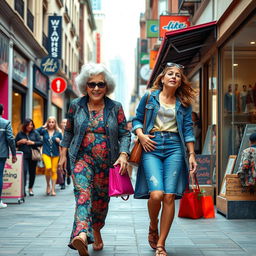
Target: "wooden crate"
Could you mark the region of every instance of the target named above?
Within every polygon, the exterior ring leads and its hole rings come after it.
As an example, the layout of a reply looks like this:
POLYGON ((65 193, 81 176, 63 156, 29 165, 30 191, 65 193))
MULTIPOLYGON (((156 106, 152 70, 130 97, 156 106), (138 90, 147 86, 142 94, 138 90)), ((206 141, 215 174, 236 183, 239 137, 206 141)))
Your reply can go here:
POLYGON ((246 187, 242 187, 240 179, 237 174, 227 174, 226 177, 226 195, 225 195, 228 200, 252 200, 252 201, 256 200, 256 187, 254 187, 254 192, 252 192, 252 189, 246 187))

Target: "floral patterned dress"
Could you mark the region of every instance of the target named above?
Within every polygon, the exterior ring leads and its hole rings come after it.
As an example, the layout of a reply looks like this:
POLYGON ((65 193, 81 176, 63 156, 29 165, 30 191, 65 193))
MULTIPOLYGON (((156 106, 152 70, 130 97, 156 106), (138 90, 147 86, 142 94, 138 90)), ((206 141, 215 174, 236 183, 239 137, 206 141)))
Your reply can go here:
POLYGON ((108 180, 109 170, 108 162, 109 150, 107 146, 107 135, 104 127, 103 110, 98 112, 94 111, 90 111, 90 120, 88 124, 86 132, 79 150, 72 176, 74 183, 74 189, 76 204, 74 223, 70 241, 81 232, 87 233, 87 239, 89 244, 94 242, 92 229, 99 230, 104 226, 106 217, 108 210, 109 197, 108 194, 108 180))

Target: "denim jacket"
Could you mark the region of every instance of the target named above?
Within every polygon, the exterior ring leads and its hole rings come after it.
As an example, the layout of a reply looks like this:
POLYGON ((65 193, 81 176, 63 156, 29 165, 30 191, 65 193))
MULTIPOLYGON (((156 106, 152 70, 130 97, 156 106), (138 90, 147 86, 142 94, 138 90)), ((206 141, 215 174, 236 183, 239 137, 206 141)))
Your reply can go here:
POLYGON ((15 140, 13 134, 12 127, 10 121, 5 119, 0 116, 0 154, 0 158, 9 158, 9 149, 10 149, 13 156, 16 156, 15 140))
POLYGON ((42 153, 47 155, 53 157, 59 156, 60 152, 59 151, 59 144, 56 140, 58 137, 61 141, 62 137, 62 133, 56 130, 55 130, 52 137, 50 137, 48 131, 43 127, 41 127, 35 130, 42 136, 43 140, 43 148, 42 153))
MULTIPOLYGON (((178 194, 182 194, 184 191, 187 184, 188 178, 187 176, 188 172, 188 165, 186 149, 186 142, 195 142, 195 138, 193 132, 193 123, 191 115, 192 111, 192 106, 184 107, 178 98, 176 98, 176 105, 175 107, 178 132, 180 136, 183 148, 184 160, 186 164, 186 170, 182 170, 182 174, 178 184, 178 194)), ((143 123, 144 119, 145 109, 147 109, 146 116, 145 128, 144 133, 149 134, 153 127, 157 116, 158 111, 160 107, 159 98, 160 90, 156 90, 151 92, 147 104, 146 103, 149 93, 146 93, 141 99, 136 112, 136 116, 133 120, 133 131, 139 128, 143 128, 143 123)), ((138 171, 135 189, 135 198, 148 198, 149 196, 147 186, 143 169, 141 164, 138 171)))
MULTIPOLYGON (((116 161, 118 157, 121 152, 125 152, 129 154, 130 140, 131 135, 127 128, 126 119, 123 112, 122 105, 118 102, 114 101, 107 97, 105 97, 104 120, 107 138, 107 145, 110 150, 109 165, 111 165, 116 161)), ((85 97, 78 98, 72 101, 68 113, 67 119, 67 124, 65 130, 63 139, 61 142, 61 146, 64 147, 69 148, 69 153, 71 164, 71 168, 73 168, 80 146, 84 137, 89 120, 89 113, 87 105, 88 100, 88 96, 83 96, 85 97)))

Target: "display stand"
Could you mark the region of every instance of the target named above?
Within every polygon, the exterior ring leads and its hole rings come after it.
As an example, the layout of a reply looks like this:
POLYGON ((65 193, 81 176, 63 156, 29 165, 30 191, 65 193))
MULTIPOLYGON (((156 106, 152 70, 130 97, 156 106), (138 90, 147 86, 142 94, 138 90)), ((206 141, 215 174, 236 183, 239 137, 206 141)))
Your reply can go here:
POLYGON ((253 192, 251 188, 245 188, 241 186, 240 177, 236 174, 226 174, 225 178, 225 182, 224 181, 222 185, 221 194, 217 198, 216 203, 217 201, 217 212, 223 214, 228 219, 256 219, 256 194, 254 191, 256 191, 256 186, 253 192), (223 187, 225 183, 225 188, 223 187))
POLYGON ((7 160, 4 168, 3 177, 3 186, 2 195, 1 197, 6 200, 4 201, 7 203, 18 203, 25 202, 24 195, 24 183, 23 178, 24 180, 23 169, 23 152, 19 151, 16 152, 17 159, 16 163, 12 164, 12 158, 11 154, 10 156, 7 160))

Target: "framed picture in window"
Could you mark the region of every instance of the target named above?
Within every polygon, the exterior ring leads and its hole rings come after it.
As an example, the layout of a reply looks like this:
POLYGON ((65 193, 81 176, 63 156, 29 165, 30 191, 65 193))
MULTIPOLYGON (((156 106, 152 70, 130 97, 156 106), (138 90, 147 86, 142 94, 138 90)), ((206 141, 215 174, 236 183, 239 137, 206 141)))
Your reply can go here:
POLYGON ((220 195, 225 196, 226 192, 226 174, 232 174, 234 169, 235 164, 237 156, 238 155, 230 155, 228 161, 224 175, 224 176, 221 187, 220 191, 220 195))

